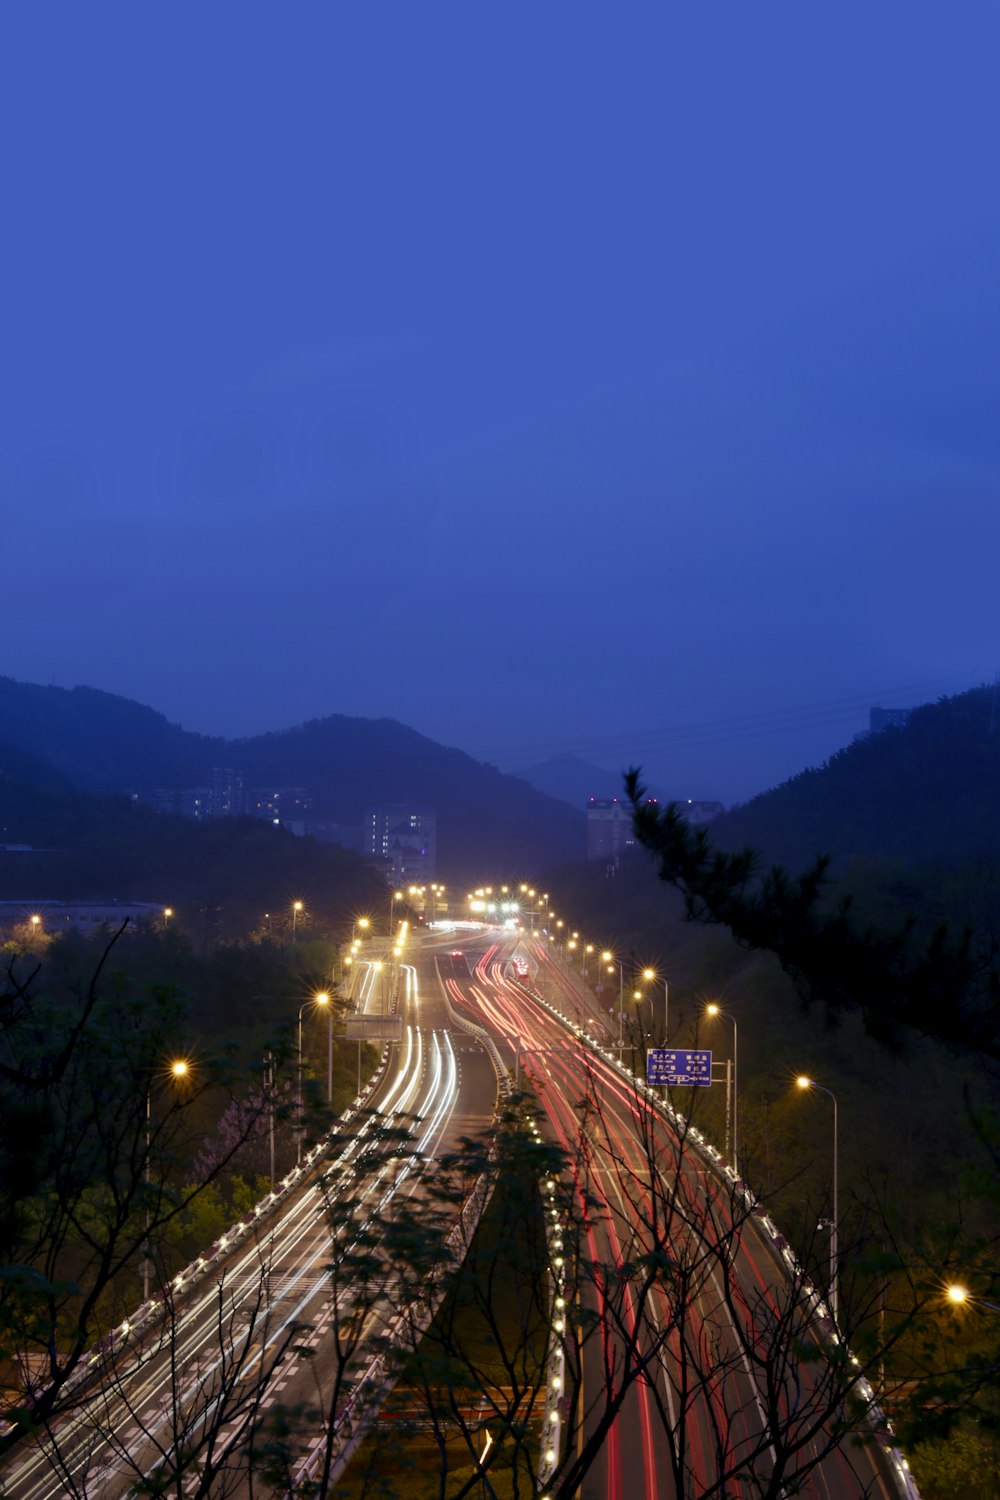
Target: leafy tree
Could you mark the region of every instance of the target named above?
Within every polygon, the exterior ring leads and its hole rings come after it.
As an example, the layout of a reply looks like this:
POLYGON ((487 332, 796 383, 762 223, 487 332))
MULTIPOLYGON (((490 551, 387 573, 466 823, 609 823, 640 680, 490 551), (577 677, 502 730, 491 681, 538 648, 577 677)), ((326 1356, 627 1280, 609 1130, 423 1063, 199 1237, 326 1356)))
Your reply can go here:
POLYGON ((682 894, 688 920, 725 926, 744 948, 773 952, 804 994, 825 1004, 831 1012, 860 1009, 869 1033, 887 1041, 897 1041, 905 1028, 1000 1060, 1000 976, 993 947, 978 948, 969 928, 956 935, 941 923, 925 938, 912 917, 888 932, 855 922, 850 896, 831 903, 828 856, 820 854, 809 868, 796 875, 775 864, 766 869, 758 853, 750 848, 733 855, 713 847, 706 829, 692 829, 675 803, 662 808, 646 799, 635 769, 625 777, 638 841, 657 861, 660 878, 682 894))
POLYGON ((137 1304, 144 1281, 157 1284, 164 1274, 170 1239, 186 1211, 229 1163, 223 1159, 193 1187, 181 1187, 203 1128, 204 1111, 222 1105, 233 1084, 228 1068, 208 1057, 188 1055, 183 1011, 174 991, 157 985, 138 990, 109 978, 109 961, 121 931, 110 942, 89 982, 73 991, 39 989, 39 965, 25 970, 17 955, 10 956, 0 989, 0 1265, 0 1358, 15 1396, 5 1414, 19 1423, 3 1442, 13 1441, 24 1426, 49 1422, 73 1399, 73 1380, 95 1342, 137 1304))

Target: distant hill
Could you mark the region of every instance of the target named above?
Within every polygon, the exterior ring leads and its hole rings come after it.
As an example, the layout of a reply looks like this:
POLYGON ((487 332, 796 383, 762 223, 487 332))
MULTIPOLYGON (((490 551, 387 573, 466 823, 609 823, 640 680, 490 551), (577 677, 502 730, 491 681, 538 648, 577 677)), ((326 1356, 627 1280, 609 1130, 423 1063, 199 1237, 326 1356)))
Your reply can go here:
MULTIPOLYGON (((569 753, 563 753, 531 766, 518 769, 515 774, 549 796, 568 803, 577 808, 584 808, 589 798, 623 797, 625 765, 609 771, 569 753)), ((651 784, 646 790, 660 801, 666 800, 662 790, 651 784)))
POLYGON ((622 796, 622 774, 620 770, 610 771, 589 763, 569 753, 564 753, 518 771, 521 778, 548 796, 568 803, 577 808, 583 808, 589 796, 600 797, 622 796))
POLYGON ((807 771, 715 820, 710 831, 713 841, 726 848, 757 846, 772 861, 801 865, 820 852, 830 853, 841 866, 854 857, 897 859, 913 865, 967 862, 1000 853, 1000 731, 990 736, 992 688, 981 688, 914 709, 905 726, 885 728, 840 750, 821 768, 807 771))
POLYGON ((37 766, 0 745, 0 900, 85 899, 158 902, 175 907, 180 925, 199 940, 239 937, 262 923, 269 910, 276 935, 287 928, 292 899, 305 901, 305 931, 342 930, 356 911, 378 910, 385 893, 381 877, 354 852, 298 838, 266 822, 244 818, 220 819, 204 824, 156 813, 120 798, 89 795, 62 783, 22 780, 16 772, 36 772, 37 766))
POLYGON ((247 786, 269 782, 307 786, 313 794, 316 814, 344 825, 359 824, 368 809, 387 804, 410 803, 436 811, 439 869, 456 877, 519 873, 583 856, 584 818, 518 778, 507 776, 455 749, 444 747, 392 719, 370 720, 335 715, 293 728, 241 740, 202 736, 182 729, 151 708, 95 689, 43 687, 0 677, 0 740, 14 752, 32 756, 77 788, 88 793, 148 792, 155 788, 195 784, 209 766, 231 766, 241 772, 247 786))

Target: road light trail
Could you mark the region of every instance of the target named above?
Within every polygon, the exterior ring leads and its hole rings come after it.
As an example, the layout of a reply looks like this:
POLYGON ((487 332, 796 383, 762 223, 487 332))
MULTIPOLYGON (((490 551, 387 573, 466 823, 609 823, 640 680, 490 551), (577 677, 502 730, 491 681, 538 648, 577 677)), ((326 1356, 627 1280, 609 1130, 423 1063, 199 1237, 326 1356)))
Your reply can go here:
MULTIPOLYGON (((769 1429, 764 1397, 751 1363, 757 1320, 774 1321, 790 1295, 787 1271, 774 1247, 761 1237, 722 1172, 709 1169, 697 1131, 690 1142, 679 1138, 668 1117, 651 1107, 644 1085, 623 1077, 616 1064, 580 1042, 577 1030, 558 1020, 521 985, 511 983, 491 951, 479 964, 464 1002, 478 1007, 481 1019, 518 1051, 540 1083, 539 1101, 558 1140, 571 1150, 580 1139, 575 1104, 581 1092, 581 1070, 590 1076, 601 1105, 606 1170, 599 1180, 605 1206, 609 1263, 624 1250, 617 1225, 638 1243, 653 1219, 652 1187, 645 1193, 635 1186, 649 1166, 640 1144, 679 1163, 674 1188, 677 1209, 694 1225, 703 1222, 722 1248, 730 1247, 732 1271, 724 1274, 721 1258, 708 1266, 687 1314, 687 1326, 664 1340, 659 1362, 665 1379, 666 1361, 690 1356, 690 1348, 717 1350, 720 1375, 709 1381, 692 1429, 692 1461, 698 1483, 709 1491, 715 1482, 708 1456, 721 1444, 731 1468, 739 1466, 740 1451, 777 1464, 775 1446, 767 1440, 769 1429), (690 1342, 686 1349, 677 1343, 681 1332, 690 1342)), ((805 1479, 805 1494, 897 1496, 871 1450, 848 1454, 843 1445, 834 1447, 805 1479)), ((653 1458, 658 1439, 651 1435, 641 1394, 637 1402, 643 1457, 641 1480, 649 1496, 668 1494, 653 1458)), ((604 1491, 585 1486, 584 1493, 611 1493, 624 1477, 613 1473, 615 1446, 611 1444, 604 1491)), ((793 1376, 807 1399, 816 1392, 816 1382, 808 1367, 800 1366, 793 1376)), ((662 1333, 670 1312, 662 1287, 655 1294, 657 1317, 652 1326, 662 1333)), ((561 990, 578 1013, 581 997, 554 968, 561 990)), ((822 1434, 811 1437, 805 1428, 800 1450, 819 1453, 822 1434)), ((623 1323, 625 1337, 635 1328, 627 1302, 623 1323)), ((630 1492, 638 1492, 640 1477, 632 1467, 630 1492)), ((550 973, 547 951, 540 949, 538 962, 550 973)), ((673 1428, 682 1415, 674 1408, 668 1414, 673 1428)), ((814 1318, 803 1303, 803 1318, 814 1318)), ((631 1421, 624 1407, 620 1421, 631 1421)))
MULTIPOLYGON (((409 1158, 387 1183, 385 1165, 376 1161, 359 1199, 372 1212, 384 1211, 397 1191, 418 1191, 418 1175, 411 1172, 415 1162, 436 1154, 456 1108, 459 1069, 450 1037, 408 1025, 394 1065, 371 1115, 354 1115, 351 1138, 323 1165, 322 1174, 281 1210, 279 1217, 256 1244, 240 1249, 225 1267, 226 1349, 219 1351, 218 1285, 205 1283, 182 1296, 176 1320, 140 1341, 126 1334, 113 1364, 102 1368, 104 1387, 81 1400, 80 1409, 62 1420, 50 1436, 11 1454, 4 1469, 5 1491, 14 1500, 51 1500, 54 1473, 61 1473, 60 1490, 102 1469, 101 1498, 113 1496, 158 1462, 152 1451, 179 1406, 186 1410, 208 1386, 241 1338, 239 1319, 252 1313, 263 1282, 265 1302, 251 1329, 259 1344, 248 1360, 248 1371, 261 1370, 271 1351, 283 1348, 296 1325, 318 1322, 329 1295, 330 1238, 326 1225, 331 1196, 349 1173, 368 1170, 365 1163, 381 1126, 402 1124, 412 1141, 409 1158)), ((193 1434, 213 1415, 211 1397, 188 1423, 193 1434)), ((410 965, 406 993, 416 1001, 416 976, 410 965)), ((370 1000, 375 970, 362 983, 370 1000)))

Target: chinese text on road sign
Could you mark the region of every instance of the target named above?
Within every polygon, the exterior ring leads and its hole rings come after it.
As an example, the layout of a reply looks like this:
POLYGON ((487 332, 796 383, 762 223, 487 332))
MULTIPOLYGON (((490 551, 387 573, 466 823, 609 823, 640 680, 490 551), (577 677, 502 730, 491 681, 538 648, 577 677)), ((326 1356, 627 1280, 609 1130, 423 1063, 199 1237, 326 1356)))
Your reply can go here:
POLYGON ((647 1085, 709 1086, 712 1081, 712 1053, 708 1050, 658 1048, 647 1051, 647 1085))

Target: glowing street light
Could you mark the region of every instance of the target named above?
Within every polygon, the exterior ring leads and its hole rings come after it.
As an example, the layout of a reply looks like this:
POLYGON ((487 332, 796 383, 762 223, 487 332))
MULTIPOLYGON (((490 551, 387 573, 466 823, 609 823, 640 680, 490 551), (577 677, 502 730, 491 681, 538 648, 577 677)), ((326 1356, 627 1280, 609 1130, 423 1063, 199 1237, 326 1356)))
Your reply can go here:
POLYGON ((304 910, 304 903, 300 900, 295 900, 292 904, 292 941, 296 942, 297 926, 299 914, 304 910))
POLYGON ((305 1009, 312 1005, 327 1009, 328 1015, 328 1104, 332 1104, 333 1046, 333 1005, 329 993, 321 990, 299 1007, 297 1034, 298 1041, 297 1096, 297 1117, 299 1121, 297 1148, 297 1161, 301 1160, 302 1075, 303 1065, 303 1026, 302 1019, 305 1009))
POLYGON ((955 1307, 971 1305, 988 1309, 992 1311, 1000 1312, 1000 1305, 975 1295, 964 1285, 954 1283, 948 1285, 945 1289, 945 1298, 955 1307))
POLYGON ((601 961, 608 966, 608 972, 612 972, 616 966, 619 974, 619 1047, 624 1047, 624 1022, 623 999, 623 966, 610 951, 606 950, 601 953, 601 961))
MULTIPOLYGON (((142 1251, 143 1302, 148 1302, 151 1267, 150 1246, 148 1242, 149 1224, 149 1208, 147 1203, 145 1210, 145 1239, 142 1251)), ((146 1098, 146 1126, 145 1139, 144 1180, 148 1189, 150 1185, 150 1177, 149 1173, 151 1142, 151 1113, 152 1081, 149 1082, 146 1098)), ((186 1059, 177 1058, 170 1061, 167 1071, 168 1075, 178 1081, 185 1079, 190 1071, 190 1064, 186 1059)))
POLYGON ((721 1017, 732 1022, 734 1035, 733 1047, 731 1103, 727 1069, 727 1094, 725 1156, 729 1155, 729 1124, 730 1106, 732 1117, 733 1162, 737 1165, 738 1159, 738 1065, 737 1061, 738 1049, 737 1023, 735 1017, 713 1002, 706 1006, 706 1015, 712 1018, 721 1017))
POLYGON ((372 965, 373 972, 379 976, 378 985, 379 983, 381 1013, 386 1014, 385 971, 382 960, 375 960, 372 965))
POLYGON ((817 1090, 825 1094, 831 1099, 833 1106, 833 1170, 832 1217, 829 1222, 830 1234, 830 1304, 835 1324, 838 1318, 838 1225, 839 1159, 838 1126, 838 1106, 836 1097, 831 1090, 805 1075, 800 1075, 796 1080, 797 1087, 804 1091, 817 1090))
MULTIPOLYGON (((664 989, 664 1016, 662 1046, 668 1046, 669 1022, 669 987, 668 982, 665 977, 663 981, 664 989)), ((643 978, 648 982, 654 982, 659 977, 654 969, 647 967, 642 972, 643 978)))

